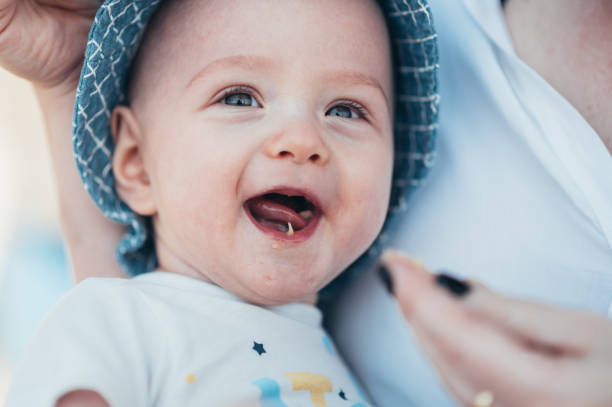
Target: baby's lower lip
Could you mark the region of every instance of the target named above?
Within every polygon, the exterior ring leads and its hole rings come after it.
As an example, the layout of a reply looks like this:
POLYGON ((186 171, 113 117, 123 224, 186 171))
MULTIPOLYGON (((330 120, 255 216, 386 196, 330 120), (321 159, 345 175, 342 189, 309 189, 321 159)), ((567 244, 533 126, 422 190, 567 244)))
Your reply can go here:
POLYGON ((314 216, 303 229, 293 231, 293 233, 289 232, 283 232, 274 227, 265 225, 257 221, 246 204, 242 207, 247 215, 247 216, 258 229, 271 238, 276 240, 285 241, 293 243, 300 243, 309 239, 315 232, 321 217, 320 211, 315 211, 314 216))

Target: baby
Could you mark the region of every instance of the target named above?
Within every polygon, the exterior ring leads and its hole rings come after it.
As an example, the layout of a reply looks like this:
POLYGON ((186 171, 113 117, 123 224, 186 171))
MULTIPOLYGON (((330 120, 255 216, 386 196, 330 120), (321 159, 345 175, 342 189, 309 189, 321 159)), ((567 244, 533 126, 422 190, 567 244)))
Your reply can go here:
MULTIPOLYGON (((141 246, 133 241, 146 218, 152 227, 157 269, 130 279, 89 279, 69 292, 52 309, 38 329, 15 375, 6 406, 102 405, 119 406, 364 406, 368 402, 321 327, 321 312, 314 305, 317 293, 370 247, 384 224, 392 191, 395 106, 391 46, 385 18, 412 19, 406 2, 363 0, 166 0, 154 14, 133 64, 125 63, 145 26, 146 15, 156 8, 157 1, 107 0, 93 27, 109 36, 98 42, 92 35, 77 99, 75 145, 78 153, 88 135, 96 139, 88 153, 76 156, 88 190, 113 218, 130 224, 134 233, 123 245, 141 246), (130 70, 126 103, 115 107, 110 94, 122 85, 113 81, 130 70), (102 99, 105 110, 90 116, 85 99, 93 95, 102 99), (95 127, 101 124, 110 130, 114 143, 112 155, 95 127), (116 193, 122 199, 110 210, 106 199, 116 193), (97 181, 106 176, 114 177, 114 189, 97 181), (93 75, 94 86, 85 86, 93 75), (126 22, 125 13, 135 15, 126 22)), ((411 83, 399 77, 397 86, 405 89, 411 83)))

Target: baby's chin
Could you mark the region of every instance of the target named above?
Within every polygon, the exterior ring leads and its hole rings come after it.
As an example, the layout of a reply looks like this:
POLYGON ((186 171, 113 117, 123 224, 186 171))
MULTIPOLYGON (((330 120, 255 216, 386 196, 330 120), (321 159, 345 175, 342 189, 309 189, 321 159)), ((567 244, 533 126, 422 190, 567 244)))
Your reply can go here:
POLYGON ((244 283, 243 287, 224 287, 229 291, 252 303, 263 306, 275 306, 293 303, 302 303, 315 304, 318 291, 324 287, 328 282, 329 278, 324 274, 320 276, 314 275, 306 275, 296 272, 288 276, 283 273, 279 275, 275 273, 263 272, 253 276, 249 281, 244 283))
POLYGON ((250 303, 262 306, 276 306, 294 303, 306 303, 314 305, 316 302, 318 289, 307 289, 310 287, 298 287, 281 284, 270 283, 267 285, 254 287, 249 287, 248 293, 234 293, 250 303))
POLYGON ((170 256, 170 250, 162 250, 159 270, 183 275, 215 285, 247 302, 257 305, 266 306, 275 306, 298 302, 312 304, 316 303, 317 293, 336 276, 342 271, 335 272, 337 265, 332 267, 325 261, 305 261, 299 261, 292 264, 276 259, 277 261, 260 262, 250 257, 246 258, 234 257, 234 261, 229 263, 212 265, 198 262, 196 258, 188 262, 185 257, 170 256))
POLYGON ((287 292, 276 296, 276 293, 258 293, 249 298, 242 298, 251 303, 260 306, 278 306, 295 303, 300 303, 312 305, 316 305, 319 294, 315 293, 309 293, 302 295, 287 295, 287 292))

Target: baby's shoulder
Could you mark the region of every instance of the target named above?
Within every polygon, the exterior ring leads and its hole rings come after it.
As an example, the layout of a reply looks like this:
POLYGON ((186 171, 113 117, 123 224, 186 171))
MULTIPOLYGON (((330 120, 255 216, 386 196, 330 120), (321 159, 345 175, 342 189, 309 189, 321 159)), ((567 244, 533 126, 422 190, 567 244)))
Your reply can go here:
POLYGON ((88 278, 67 292, 50 310, 50 314, 62 313, 74 319, 76 314, 84 318, 118 324, 130 320, 153 325, 165 325, 168 320, 185 321, 190 324, 194 318, 202 322, 224 313, 224 309, 243 304, 227 298, 228 294, 221 289, 191 278, 170 273, 154 272, 131 278, 88 278), (203 309, 216 312, 211 313, 202 311, 203 309))
POLYGON ((131 326, 157 325, 157 320, 152 312, 155 308, 146 297, 141 289, 131 279, 111 278, 89 278, 78 284, 63 295, 50 309, 41 322, 41 326, 68 327, 79 330, 102 331, 112 330, 115 335, 121 335, 120 332, 133 331, 125 328, 131 326))
POLYGON ((135 305, 142 301, 142 295, 137 285, 132 283, 130 279, 116 278, 88 278, 75 286, 71 289, 55 304, 54 308, 69 308, 81 305, 85 307, 113 308, 118 306, 135 305))

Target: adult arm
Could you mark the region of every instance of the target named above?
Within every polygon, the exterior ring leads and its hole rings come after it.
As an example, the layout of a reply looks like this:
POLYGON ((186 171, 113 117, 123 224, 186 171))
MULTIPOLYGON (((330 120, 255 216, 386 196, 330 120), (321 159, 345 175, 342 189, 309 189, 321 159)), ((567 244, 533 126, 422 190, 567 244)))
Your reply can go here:
POLYGON ((436 278, 420 265, 396 252, 387 252, 382 259, 393 279, 393 292, 420 345, 436 367, 444 383, 464 406, 527 407, 568 406, 596 407, 612 405, 612 388, 609 383, 612 369, 612 322, 603 317, 590 313, 561 309, 533 302, 506 297, 493 292, 477 282, 467 282, 467 287, 456 281, 436 278))
POLYGON ((124 228, 104 218, 84 189, 74 162, 71 135, 71 124, 77 85, 90 25, 101 0, 0 0, 0 65, 19 76, 32 82, 43 113, 58 191, 61 222, 68 247, 75 278, 77 282, 91 276, 123 276, 114 258, 114 252, 124 228))

